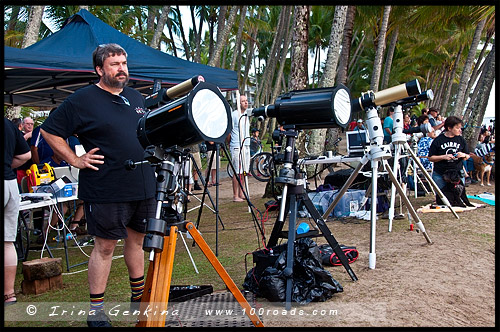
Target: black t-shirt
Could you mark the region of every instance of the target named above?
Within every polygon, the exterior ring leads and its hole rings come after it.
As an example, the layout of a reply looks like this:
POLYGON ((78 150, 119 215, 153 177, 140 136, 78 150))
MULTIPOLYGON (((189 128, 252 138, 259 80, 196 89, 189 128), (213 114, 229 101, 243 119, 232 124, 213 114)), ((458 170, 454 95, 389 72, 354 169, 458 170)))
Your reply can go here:
POLYGON ((73 134, 77 134, 80 141, 87 152, 98 146, 97 154, 104 155, 104 164, 94 164, 99 168, 98 172, 87 167, 79 171, 79 187, 78 194, 79 198, 87 202, 122 202, 140 200, 153 197, 155 192, 155 179, 153 167, 146 163, 140 164, 135 170, 129 171, 124 167, 125 160, 140 161, 144 159, 144 150, 137 138, 137 129, 138 121, 145 114, 143 97, 138 92, 131 88, 125 87, 121 94, 125 99, 117 95, 112 94, 94 85, 90 85, 77 91, 63 102, 45 121, 41 128, 50 133, 66 139, 73 134))
MULTIPOLYGON (((428 156, 439 155, 454 154, 458 152, 463 152, 467 154, 469 153, 468 147, 465 139, 461 136, 455 136, 451 138, 446 137, 443 131, 438 137, 436 137, 433 141, 430 146, 428 156)), ((461 170, 463 166, 463 160, 461 157, 460 159, 448 160, 444 160, 434 163, 433 171, 437 172, 438 174, 443 175, 446 170, 450 169, 454 169, 461 170)))
POLYGON ((23 136, 22 132, 17 129, 9 120, 4 117, 4 180, 9 180, 16 179, 16 174, 11 166, 14 156, 24 154, 30 151, 29 147, 23 136))

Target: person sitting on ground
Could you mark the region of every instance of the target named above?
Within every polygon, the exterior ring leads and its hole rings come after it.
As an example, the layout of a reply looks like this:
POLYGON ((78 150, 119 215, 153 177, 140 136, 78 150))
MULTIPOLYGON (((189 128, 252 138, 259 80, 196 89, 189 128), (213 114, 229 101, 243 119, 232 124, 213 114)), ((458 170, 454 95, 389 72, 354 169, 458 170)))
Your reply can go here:
POLYGON ((363 124, 363 120, 362 119, 358 119, 357 122, 357 126, 353 129, 356 130, 365 130, 365 128, 363 124))
MULTIPOLYGON (((426 133, 423 137, 419 139, 417 146, 417 154, 420 158, 422 164, 426 170, 432 170, 432 164, 427 158, 429 151, 430 146, 432 142, 436 135, 433 128, 431 132, 426 133)), ((429 122, 428 116, 423 115, 417 118, 417 122, 418 126, 429 122)))
MULTIPOLYGON (((463 162, 470 158, 468 147, 466 142, 462 135, 462 120, 455 116, 449 116, 444 123, 444 132, 434 139, 430 146, 428 155, 429 161, 434 163, 432 178, 438 187, 442 189, 446 186, 446 182, 443 176, 447 171, 453 171, 463 173, 463 162)), ((461 178, 462 184, 465 185, 465 174, 461 174, 461 178)))

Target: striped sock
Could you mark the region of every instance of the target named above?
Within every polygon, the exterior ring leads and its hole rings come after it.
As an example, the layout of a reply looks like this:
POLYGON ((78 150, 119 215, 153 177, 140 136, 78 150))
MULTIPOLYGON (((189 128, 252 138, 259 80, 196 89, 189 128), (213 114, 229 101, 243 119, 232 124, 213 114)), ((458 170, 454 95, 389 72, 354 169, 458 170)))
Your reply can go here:
POLYGON ((104 293, 100 293, 102 294, 90 294, 90 310, 94 310, 96 311, 105 309, 104 308, 104 293))
POLYGON ((145 286, 144 280, 144 276, 140 276, 142 277, 134 278, 129 278, 131 289, 132 294, 131 299, 132 302, 137 302, 141 300, 144 289, 144 284, 145 286))

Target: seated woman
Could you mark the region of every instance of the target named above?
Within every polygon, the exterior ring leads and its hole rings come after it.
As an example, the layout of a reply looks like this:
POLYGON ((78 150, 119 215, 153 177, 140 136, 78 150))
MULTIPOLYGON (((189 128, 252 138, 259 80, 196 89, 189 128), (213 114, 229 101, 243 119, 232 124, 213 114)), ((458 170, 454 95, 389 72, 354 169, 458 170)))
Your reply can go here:
MULTIPOLYGON (((427 158, 429 151, 430 146, 433 140, 436 136, 435 132, 432 128, 432 131, 427 133, 423 137, 419 139, 417 146, 418 150, 417 151, 417 155, 422 158, 419 159, 426 170, 432 170, 432 164, 427 158)), ((423 115, 417 118, 417 126, 430 122, 427 115, 423 115)))
MULTIPOLYGON (((455 116, 450 116, 445 120, 444 131, 437 137, 433 141, 429 149, 428 160, 434 163, 432 178, 438 187, 442 189, 446 186, 446 182, 443 178, 443 176, 446 172, 453 171, 463 173, 464 161, 470 158, 468 147, 466 142, 462 135, 462 120, 455 116)), ((465 173, 460 176, 463 185, 465 185, 465 173)))

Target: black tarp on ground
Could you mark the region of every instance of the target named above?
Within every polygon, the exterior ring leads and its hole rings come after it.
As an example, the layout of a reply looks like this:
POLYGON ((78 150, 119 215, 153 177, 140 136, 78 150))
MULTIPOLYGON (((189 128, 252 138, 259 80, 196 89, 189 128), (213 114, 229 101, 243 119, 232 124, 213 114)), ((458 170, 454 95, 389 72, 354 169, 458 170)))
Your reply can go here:
POLYGON ((163 87, 175 85, 196 75, 202 75, 206 81, 215 84, 222 90, 232 90, 238 88, 238 84, 236 72, 187 61, 156 50, 129 37, 106 24, 86 10, 82 9, 76 14, 70 17, 59 31, 48 37, 24 49, 18 49, 4 46, 4 105, 39 106, 55 107, 61 103, 66 97, 77 89, 92 83, 97 77, 92 66, 92 52, 98 45, 108 43, 116 43, 122 46, 128 53, 128 64, 130 79, 130 85, 145 95, 150 94, 154 79, 161 79, 163 87))

